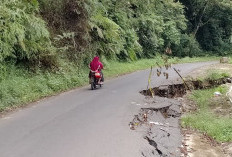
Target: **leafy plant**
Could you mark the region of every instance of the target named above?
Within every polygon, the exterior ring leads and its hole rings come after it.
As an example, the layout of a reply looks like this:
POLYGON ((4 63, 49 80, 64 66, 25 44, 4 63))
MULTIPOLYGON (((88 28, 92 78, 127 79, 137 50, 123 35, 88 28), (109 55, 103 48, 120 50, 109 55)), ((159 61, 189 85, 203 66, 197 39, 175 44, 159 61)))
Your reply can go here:
POLYGON ((232 21, 232 2, 229 0, 194 0, 190 1, 180 0, 181 3, 186 6, 185 13, 188 20, 189 20, 188 25, 188 32, 194 36, 197 40, 203 49, 203 50, 208 51, 213 51, 210 53, 223 55, 226 53, 231 52, 231 37, 232 29, 231 31, 232 21))
POLYGON ((54 56, 53 48, 50 40, 50 36, 45 23, 37 14, 38 12, 38 3, 36 0, 30 1, 25 1, 21 0, 17 1, 11 0, 3 0, 0 6, 0 61, 2 62, 8 58, 14 59, 18 61, 24 60, 25 61, 30 61, 35 64, 39 64, 47 59, 44 59, 49 56, 54 56))
POLYGON ((206 133, 213 138, 218 141, 224 142, 228 142, 232 140, 232 133, 231 122, 232 122, 231 118, 225 117, 219 117, 214 114, 209 108, 211 100, 215 91, 218 91, 224 94, 227 92, 227 88, 221 86, 216 88, 204 90, 200 90, 194 91, 191 97, 190 98, 196 102, 199 108, 197 112, 195 113, 189 114, 183 117, 182 118, 182 126, 194 128, 206 133))
POLYGON ((205 79, 208 80, 217 80, 223 78, 230 77, 230 74, 226 73, 226 72, 212 71, 208 71, 208 73, 205 79))

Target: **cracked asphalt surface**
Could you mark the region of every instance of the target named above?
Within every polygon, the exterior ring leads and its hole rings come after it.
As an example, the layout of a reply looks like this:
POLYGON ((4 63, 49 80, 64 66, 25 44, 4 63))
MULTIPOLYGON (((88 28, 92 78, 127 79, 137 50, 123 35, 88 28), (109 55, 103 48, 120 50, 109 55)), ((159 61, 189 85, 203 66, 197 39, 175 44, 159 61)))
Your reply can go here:
MULTIPOLYGON (((70 91, 59 95, 42 100, 19 111, 10 114, 0 119, 0 156, 3 157, 140 157, 147 154, 154 155, 152 152, 154 149, 143 136, 148 132, 145 129, 131 130, 128 125, 133 118, 146 103, 145 97, 138 92, 146 89, 149 72, 149 70, 145 70, 119 77, 105 82, 104 87, 95 91, 91 91, 89 86, 70 91)), ((202 66, 216 63, 218 62, 206 62, 204 63, 193 63, 174 65, 173 67, 180 69, 180 73, 184 76, 193 70, 202 66)), ((169 81, 162 77, 152 76, 152 86, 156 86, 173 83, 179 76, 173 70, 169 70, 169 81)), ((173 138, 169 139, 169 143, 176 143, 177 147, 181 142, 181 136, 178 127, 175 131, 177 135, 173 138)), ((159 117, 163 115, 155 115, 159 117)), ((164 138, 163 143, 166 143, 164 138)), ((170 124, 172 122, 170 118, 170 124)))

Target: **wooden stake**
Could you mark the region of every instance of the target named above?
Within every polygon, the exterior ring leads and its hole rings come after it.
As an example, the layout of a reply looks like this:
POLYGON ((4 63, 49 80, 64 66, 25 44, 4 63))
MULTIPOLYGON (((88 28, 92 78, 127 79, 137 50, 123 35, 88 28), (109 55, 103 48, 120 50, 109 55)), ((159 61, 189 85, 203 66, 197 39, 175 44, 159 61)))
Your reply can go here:
POLYGON ((175 71, 180 77, 183 81, 185 85, 188 89, 188 90, 192 91, 191 90, 187 84, 186 83, 184 79, 180 74, 175 68, 173 68, 175 71))

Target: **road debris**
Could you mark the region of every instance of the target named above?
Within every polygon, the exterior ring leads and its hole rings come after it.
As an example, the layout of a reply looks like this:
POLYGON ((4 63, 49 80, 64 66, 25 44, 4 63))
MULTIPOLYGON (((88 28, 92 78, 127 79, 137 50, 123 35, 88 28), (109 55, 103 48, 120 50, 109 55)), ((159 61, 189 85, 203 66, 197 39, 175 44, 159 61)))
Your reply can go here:
POLYGON ((135 130, 134 123, 130 122, 129 125, 129 126, 131 130, 135 130))
MULTIPOLYGON (((182 141, 182 135, 180 129, 180 122, 181 111, 182 104, 184 100, 182 97, 186 95, 188 91, 199 89, 208 89, 213 86, 217 86, 231 82, 231 78, 221 78, 217 80, 207 80, 203 81, 199 80, 185 80, 180 74, 178 69, 174 69, 181 79, 182 79, 183 83, 169 84, 151 88, 149 82, 147 89, 139 92, 144 95, 147 105, 146 107, 141 108, 139 112, 130 123, 133 124, 132 129, 137 132, 142 132, 144 139, 146 139, 150 145, 156 149, 152 149, 149 147, 141 151, 142 156, 147 157, 157 156, 158 157, 178 157, 182 156, 187 157, 188 153, 193 150, 188 150, 186 146, 182 141)), ((160 69, 157 69, 157 76, 160 76, 162 73, 168 79, 169 76, 167 72, 162 72, 161 66, 160 69)), ((213 94, 220 98, 221 93, 217 91, 213 94)), ((232 86, 231 89, 232 92, 232 86)))
POLYGON ((214 92, 214 96, 217 97, 223 95, 219 92, 214 92))
MULTIPOLYGON (((184 96, 187 92, 186 85, 184 84, 187 84, 190 89, 194 90, 203 89, 208 89, 213 87, 211 86, 218 86, 224 84, 229 83, 230 79, 226 78, 221 78, 217 80, 206 80, 203 82, 199 80, 189 80, 184 82, 186 83, 179 83, 166 85, 162 85, 158 87, 154 87, 153 89, 145 90, 141 91, 140 93, 146 96, 151 96, 153 97, 154 95, 167 98, 179 98, 184 96)), ((231 94, 231 100, 232 98, 232 88, 230 92, 231 94)))
POLYGON ((136 131, 143 132, 143 136, 154 149, 146 149, 141 152, 142 156, 147 157, 157 156, 158 157, 170 157, 168 156, 178 157, 181 155, 178 146, 182 145, 181 144, 181 133, 179 129, 179 118, 181 114, 179 105, 180 105, 178 101, 173 99, 171 100, 162 100, 165 98, 158 97, 154 97, 156 101, 152 101, 153 103, 148 104, 147 108, 141 108, 139 114, 135 115, 133 119, 130 123, 130 129, 136 131))

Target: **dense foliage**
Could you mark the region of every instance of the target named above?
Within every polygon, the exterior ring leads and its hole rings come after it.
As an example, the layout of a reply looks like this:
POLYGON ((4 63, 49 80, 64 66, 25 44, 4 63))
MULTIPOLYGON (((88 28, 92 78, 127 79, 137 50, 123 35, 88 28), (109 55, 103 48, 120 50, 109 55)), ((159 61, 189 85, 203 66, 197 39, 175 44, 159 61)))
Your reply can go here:
POLYGON ((94 9, 93 13, 90 19, 93 37, 93 43, 97 43, 98 47, 102 54, 109 56, 116 56, 121 59, 137 60, 137 58, 154 56, 155 54, 160 52, 164 52, 166 48, 176 48, 180 46, 182 34, 186 28, 186 19, 184 15, 184 10, 182 5, 178 2, 174 2, 171 0, 162 1, 158 0, 141 1, 137 0, 124 1, 122 0, 115 1, 107 0, 99 1, 101 0, 95 0, 91 2, 94 9))
POLYGON ((50 59, 49 64, 51 63, 51 59, 53 55, 53 48, 50 39, 49 31, 47 30, 45 22, 38 15, 39 11, 38 2, 35 0, 29 1, 17 0, 19 1, 11 0, 1 0, 0 7, 0 62, 7 60, 13 60, 17 62, 22 60, 30 62, 34 64, 46 63, 47 60, 50 59))
POLYGON ((186 7, 186 16, 189 20, 188 25, 188 33, 192 34, 197 40, 201 46, 203 50, 208 51, 212 51, 213 54, 217 53, 221 55, 231 54, 232 48, 231 50, 232 36, 232 1, 230 0, 180 0, 186 7))
POLYGON ((232 31, 232 6, 230 0, 126 0, 18 0, 0 0, 0 107, 0 111, 11 106, 32 101, 45 96, 83 84, 88 80, 87 76, 88 72, 87 65, 94 55, 100 55, 101 59, 108 68, 105 72, 114 76, 118 74, 135 70, 147 67, 161 60, 159 53, 163 54, 172 55, 180 57, 189 56, 189 57, 203 55, 207 53, 211 55, 218 54, 222 55, 231 53, 232 31), (140 58, 150 58, 156 55, 156 60, 150 60, 149 63, 140 58), (119 61, 127 61, 123 63, 119 63, 119 61), (130 61, 140 60, 132 63, 130 61))
POLYGON ((79 65, 86 63, 96 54, 112 59, 131 61, 146 57, 150 58, 158 53, 163 53, 172 54, 176 56, 193 56, 202 55, 206 52, 216 54, 227 54, 231 52, 232 32, 232 5, 230 0, 182 0, 178 1, 174 0, 127 0, 55 0, 17 0, 3 0, 0 4, 0 62, 12 60, 18 62, 30 62, 35 65, 39 65, 43 64, 49 66, 56 64, 58 58, 67 59, 79 65))

